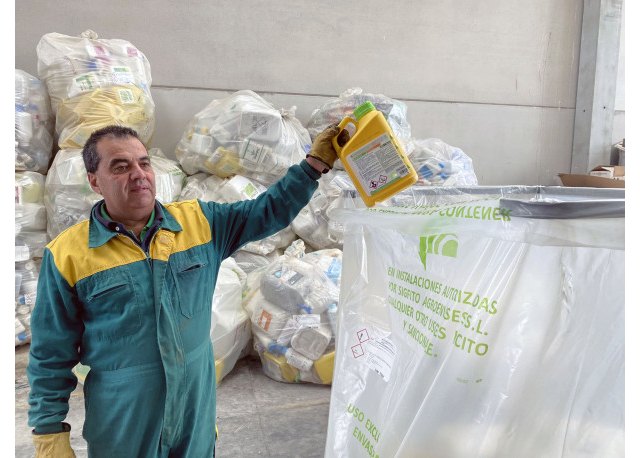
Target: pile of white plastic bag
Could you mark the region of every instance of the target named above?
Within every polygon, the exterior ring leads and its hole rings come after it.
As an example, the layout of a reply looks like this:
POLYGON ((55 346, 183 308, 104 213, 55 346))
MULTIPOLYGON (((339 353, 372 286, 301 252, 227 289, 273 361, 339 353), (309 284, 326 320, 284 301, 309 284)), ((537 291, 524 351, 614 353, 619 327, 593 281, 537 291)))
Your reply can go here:
MULTIPOLYGON (((30 189, 40 184, 39 202, 30 202, 26 186, 19 204, 16 199, 16 247, 25 263, 16 275, 16 297, 32 297, 29 280, 37 277, 37 265, 33 260, 47 242, 72 225, 88 218, 93 205, 103 198, 90 187, 80 151, 92 131, 113 123, 135 129, 146 146, 150 142, 155 122, 150 67, 145 55, 128 41, 116 39, 100 39, 89 29, 78 37, 53 33, 45 34, 37 45, 38 73, 48 91, 37 96, 38 79, 16 72, 16 170, 40 170, 46 173, 51 157, 51 138, 46 154, 34 152, 49 131, 50 139, 53 116, 45 117, 48 100, 53 111, 59 147, 46 176, 20 176, 23 183, 28 177, 30 189), (31 115, 31 131, 24 127, 31 115)), ((228 373, 249 348, 251 334, 266 375, 285 382, 331 383, 335 350, 336 320, 344 231, 342 223, 329 217, 333 209, 355 206, 352 182, 337 160, 335 168, 320 178, 318 189, 290 226, 267 238, 246 244, 222 264, 212 303, 212 338, 216 357, 217 382, 228 373)), ((156 178, 157 199, 162 203, 192 199, 230 203, 256 198, 286 173, 289 167, 304 160, 315 137, 329 125, 338 122, 367 100, 381 110, 422 176, 420 183, 438 186, 477 184, 470 159, 462 151, 434 139, 413 141, 405 104, 381 94, 366 93, 361 88, 352 88, 313 111, 306 129, 295 116, 295 107, 280 110, 251 90, 242 90, 212 101, 189 122, 175 149, 176 161, 169 159, 158 149, 149 149, 156 178)))

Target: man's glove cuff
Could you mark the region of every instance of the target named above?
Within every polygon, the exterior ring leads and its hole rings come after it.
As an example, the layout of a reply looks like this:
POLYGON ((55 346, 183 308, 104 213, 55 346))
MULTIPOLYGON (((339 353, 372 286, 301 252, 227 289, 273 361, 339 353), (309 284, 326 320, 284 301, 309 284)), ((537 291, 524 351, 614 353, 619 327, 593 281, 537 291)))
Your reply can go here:
POLYGON ((324 174, 328 173, 328 171, 332 169, 332 165, 329 164, 328 165, 326 161, 319 157, 313 154, 309 153, 305 156, 308 158, 308 157, 312 157, 322 163, 325 167, 325 169, 321 172, 324 174))
POLYGON ((65 432, 71 432, 71 425, 65 422, 60 422, 62 423, 51 425, 47 425, 43 427, 37 427, 32 430, 32 435, 42 435, 55 434, 65 432))

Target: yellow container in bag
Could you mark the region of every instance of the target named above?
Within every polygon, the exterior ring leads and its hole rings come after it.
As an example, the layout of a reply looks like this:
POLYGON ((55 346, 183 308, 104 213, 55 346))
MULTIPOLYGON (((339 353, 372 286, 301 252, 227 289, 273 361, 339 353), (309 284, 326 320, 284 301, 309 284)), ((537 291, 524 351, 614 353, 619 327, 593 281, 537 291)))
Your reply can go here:
POLYGON ((348 142, 340 147, 336 136, 332 142, 346 170, 365 204, 370 207, 376 203, 384 200, 416 183, 418 176, 415 170, 384 116, 371 102, 367 101, 356 108, 353 113, 353 117, 346 117, 338 124, 342 131, 349 123, 356 127, 348 142))

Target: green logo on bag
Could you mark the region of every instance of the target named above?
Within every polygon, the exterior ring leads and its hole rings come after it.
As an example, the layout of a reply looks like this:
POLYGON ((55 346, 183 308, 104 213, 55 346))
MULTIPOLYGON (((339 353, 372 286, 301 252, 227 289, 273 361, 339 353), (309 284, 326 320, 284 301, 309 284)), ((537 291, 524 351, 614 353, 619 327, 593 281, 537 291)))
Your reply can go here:
POLYGON ((456 258, 457 256, 458 244, 457 235, 450 233, 444 233, 442 234, 434 234, 420 237, 420 249, 419 254, 422 263, 426 270, 426 260, 427 254, 433 254, 456 258))

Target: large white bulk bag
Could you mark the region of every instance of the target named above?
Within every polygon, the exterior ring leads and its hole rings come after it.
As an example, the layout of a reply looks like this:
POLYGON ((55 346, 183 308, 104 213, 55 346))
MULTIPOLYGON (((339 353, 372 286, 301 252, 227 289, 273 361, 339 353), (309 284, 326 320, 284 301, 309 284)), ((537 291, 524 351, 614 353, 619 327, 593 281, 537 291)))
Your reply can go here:
POLYGON ((624 456, 624 191, 534 187, 478 188, 471 195, 452 188, 413 190, 413 205, 335 211, 346 226, 335 374, 332 390, 325 457, 412 457, 416 456, 469 457, 613 457, 624 456))

